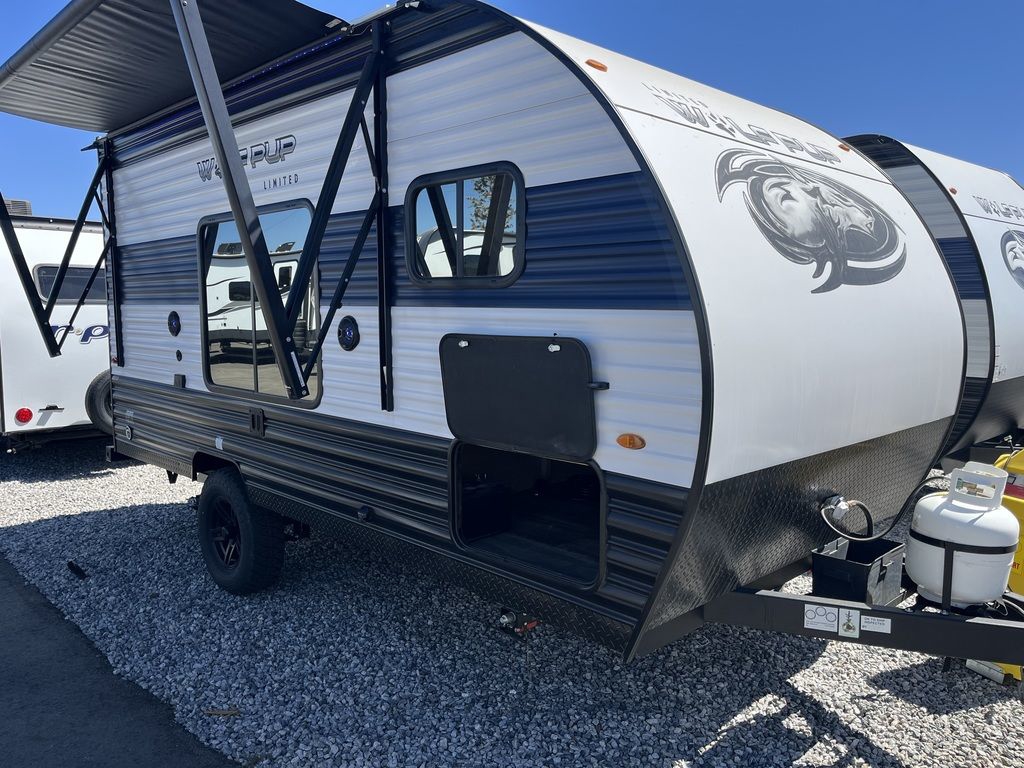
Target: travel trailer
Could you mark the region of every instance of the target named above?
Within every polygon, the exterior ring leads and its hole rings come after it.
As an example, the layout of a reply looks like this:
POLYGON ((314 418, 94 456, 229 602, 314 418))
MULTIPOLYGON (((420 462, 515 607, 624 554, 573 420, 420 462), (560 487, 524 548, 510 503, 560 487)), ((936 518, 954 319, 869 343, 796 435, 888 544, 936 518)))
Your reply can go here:
MULTIPOLYGON (((0 108, 25 117, 100 132, 97 187, 107 227, 115 451, 204 482, 197 515, 200 545, 213 580, 235 594, 267 587, 282 568, 284 537, 309 525, 381 548, 412 567, 439 572, 515 609, 570 628, 633 659, 680 637, 707 620, 759 620, 768 610, 715 611, 735 590, 777 586, 804 567, 811 549, 830 540, 824 512, 870 508, 878 530, 910 500, 940 455, 958 412, 966 359, 965 326, 952 277, 926 224, 898 187, 866 157, 809 123, 518 19, 476 0, 408 0, 352 24, 285 0, 133 0, 76 0, 5 65, 0 80, 0 108), (242 354, 224 354, 221 316, 234 301, 248 321, 231 321, 242 354), (291 273, 284 280, 271 252, 286 242, 291 273)), ((959 617, 917 617, 909 640, 900 615, 878 618, 896 629, 858 640, 937 652, 936 641, 980 630, 959 617)), ((1006 662, 1024 654, 1018 636, 998 628, 987 652, 1006 662)), ((779 628, 829 636, 822 624, 798 625, 808 596, 779 628)))
MULTIPOLYGON (((47 329, 57 340, 67 336, 61 357, 50 357, 39 343, 36 327, 21 288, 4 238, 0 238, 0 285, 4 286, 0 307, 0 450, 19 449, 54 439, 111 433, 108 333, 105 285, 101 274, 89 284, 96 261, 103 247, 103 233, 100 224, 88 224, 79 237, 59 292, 54 295, 53 312, 47 329), (84 292, 85 302, 79 309, 77 305, 84 292)), ((73 228, 73 222, 46 218, 7 215, 6 220, 22 248, 34 291, 42 301, 49 297, 73 228)), ((0 219, 7 212, 0 209, 0 219)))
POLYGON ((913 146, 882 135, 868 134, 845 140, 882 167, 918 209, 935 238, 954 279, 967 324, 968 358, 964 395, 943 453, 965 461, 976 444, 1016 436, 1024 422, 1024 205, 1024 189, 1007 174, 913 146))

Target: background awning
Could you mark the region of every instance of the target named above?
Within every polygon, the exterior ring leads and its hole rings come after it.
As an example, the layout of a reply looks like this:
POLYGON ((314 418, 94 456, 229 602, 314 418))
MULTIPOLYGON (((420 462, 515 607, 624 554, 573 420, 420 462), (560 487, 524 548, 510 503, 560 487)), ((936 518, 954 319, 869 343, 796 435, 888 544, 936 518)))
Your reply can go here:
MULTIPOLYGON (((168 0, 74 0, 0 68, 0 111, 54 124, 97 132, 108 132, 133 123, 195 95, 168 0)), ((338 28, 338 19, 292 0, 197 0, 221 81, 226 82, 318 39, 338 28)))

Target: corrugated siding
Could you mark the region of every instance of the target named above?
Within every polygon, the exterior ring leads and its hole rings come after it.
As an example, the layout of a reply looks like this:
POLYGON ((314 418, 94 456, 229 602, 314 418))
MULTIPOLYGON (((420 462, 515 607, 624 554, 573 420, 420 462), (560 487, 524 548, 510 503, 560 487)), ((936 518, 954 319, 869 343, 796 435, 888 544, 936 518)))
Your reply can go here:
MULTIPOLYGON (((599 396, 600 461, 606 469, 686 488, 693 478, 701 411, 700 350, 680 260, 654 188, 640 172, 628 144, 601 106, 557 59, 523 34, 512 34, 466 49, 451 37, 454 54, 396 74, 389 79, 391 197, 394 252, 394 413, 380 411, 376 294, 376 246, 371 237, 339 318, 350 312, 358 319, 363 341, 353 353, 342 352, 332 332, 324 351, 324 394, 318 413, 448 438, 436 345, 443 334, 456 331, 498 334, 573 335, 583 339, 594 354, 597 375, 612 382, 612 390, 599 396), (514 162, 524 174, 528 264, 524 276, 508 289, 483 290, 417 286, 408 279, 404 256, 403 185, 424 174, 495 161, 514 162), (625 451, 614 443, 616 434, 639 430, 649 441, 644 452, 625 451), (462 94, 462 103, 440 105, 426 81, 462 94)), ((126 316, 128 375, 165 384, 184 373, 189 390, 203 391, 195 236, 201 218, 228 210, 220 180, 202 181, 197 163, 212 156, 207 139, 197 140, 179 125, 179 134, 120 141, 131 161, 114 171, 120 235, 129 272, 122 282, 126 316), (166 333, 166 315, 178 310, 185 329, 178 340, 166 333)), ((337 91, 292 103, 282 99, 259 121, 244 121, 236 129, 241 145, 294 134, 297 150, 272 168, 262 163, 247 176, 259 206, 294 198, 316 199, 350 94, 337 91), (284 174, 294 177, 284 188, 266 183, 284 174)), ((336 201, 322 256, 321 303, 328 302, 373 189, 365 151, 359 138, 336 201)), ((248 87, 258 94, 260 75, 248 87)))
MULTIPOLYGON (((634 309, 692 309, 679 255, 651 190, 639 173, 527 189, 526 199, 526 270, 517 282, 506 289, 421 286, 410 281, 405 260, 404 210, 398 206, 392 209, 396 306, 493 306, 634 309)), ((190 305, 197 302, 199 280, 196 235, 121 247, 123 303, 177 304, 190 305)), ((364 210, 332 215, 321 250, 321 292, 325 301, 330 297, 348 258, 365 214, 364 210)), ((352 307, 377 304, 376 234, 373 228, 343 300, 352 307)))
MULTIPOLYGON (((594 459, 606 470, 686 488, 692 482, 698 446, 701 411, 700 349, 693 313, 674 311, 625 310, 618 311, 521 308, 484 311, 471 307, 398 307, 393 312, 394 340, 394 373, 396 409, 404 427, 434 434, 448 434, 438 352, 439 341, 446 333, 569 337, 583 340, 591 353, 595 380, 610 382, 610 389, 597 394, 598 447, 594 459), (643 435, 648 445, 643 451, 626 451, 616 444, 616 436, 630 431, 643 435)), ((338 371, 333 379, 329 369, 324 405, 331 413, 358 413, 370 421, 381 417, 372 410, 380 400, 368 367, 367 374, 355 374, 358 362, 337 354, 338 371), (364 386, 362 401, 353 400, 364 386)), ((363 353, 375 362, 375 337, 363 336, 372 347, 363 353)))
POLYGON ((527 227, 527 270, 517 284, 515 302, 529 305, 550 303, 568 307, 585 306, 685 309, 692 308, 679 254, 650 182, 637 173, 531 189, 528 194, 527 227))
MULTIPOLYGON (((357 80, 369 49, 369 35, 354 38, 343 36, 321 41, 270 67, 265 67, 229 85, 225 91, 226 100, 236 125, 262 117, 266 114, 352 88, 357 80)), ((489 12, 465 7, 449 7, 426 14, 407 14, 393 19, 389 43, 389 55, 393 71, 402 71, 509 34, 509 26, 489 12)), ((137 162, 183 142, 193 141, 205 135, 205 127, 197 104, 192 103, 170 114, 115 138, 115 151, 121 163, 137 162)))
POLYGON ((123 304, 195 304, 199 298, 199 282, 197 248, 197 237, 195 233, 189 236, 127 246, 120 248, 120 261, 123 304))
POLYGON ((952 275, 961 300, 987 300, 986 282, 982 273, 977 251, 971 239, 966 236, 951 238, 939 238, 937 241, 952 275))
MULTIPOLYGON (((392 208, 396 306, 442 306, 643 309, 692 309, 681 260, 649 184, 637 173, 527 189, 526 199, 526 271, 513 285, 501 289, 435 284, 425 288, 410 281, 405 258, 404 210, 392 208)), ((365 212, 359 211, 332 216, 321 254, 322 289, 327 299, 344 268, 365 212)), ((372 232, 345 295, 345 303, 352 306, 376 304, 376 232, 372 232)))
POLYGON ((172 384, 175 374, 185 375, 189 387, 204 388, 202 369, 202 346, 199 307, 195 304, 146 304, 126 302, 122 311, 124 359, 124 366, 117 371, 125 375, 163 384, 172 384), (183 328, 178 337, 172 337, 168 329, 168 316, 171 311, 179 312, 183 328), (175 353, 182 350, 182 361, 177 361, 175 353))
MULTIPOLYGON (((522 172, 529 188, 639 171, 631 151, 601 106, 554 57, 525 36, 516 33, 389 77, 389 190, 392 204, 402 204, 408 184, 424 174, 501 161, 513 162, 522 172), (433 91, 414 85, 422 79, 445 84, 456 78, 463 101, 440 105, 433 91), (517 81, 499 65, 514 60, 516 69, 533 73, 525 84, 517 81), (537 91, 528 86, 541 80, 547 84, 537 91)), ((161 143, 161 152, 147 154, 144 161, 125 163, 121 154, 114 174, 120 243, 133 244, 194 235, 200 218, 229 210, 220 179, 202 180, 198 165, 214 157, 207 137, 182 138, 161 143)), ((293 135, 296 149, 281 162, 247 169, 248 180, 258 206, 302 198, 315 203, 352 94, 349 90, 295 103, 283 103, 258 121, 246 121, 235 128, 240 148, 293 135)), ((355 211, 369 204, 374 186, 361 137, 357 137, 341 189, 332 207, 335 212, 355 211)))
MULTIPOLYGON (((173 459, 176 465, 190 465, 194 452, 220 453, 213 444, 218 437, 250 483, 354 522, 363 506, 373 509, 373 527, 439 548, 453 555, 460 553, 451 536, 448 497, 450 440, 401 431, 281 407, 266 407, 266 438, 249 435, 248 403, 241 400, 180 390, 117 376, 114 387, 115 422, 119 426, 132 425, 132 441, 122 441, 123 447, 173 459)), ((593 591, 565 589, 594 609, 621 617, 636 618, 647 599, 685 509, 687 491, 609 473, 606 478, 608 534, 606 579, 593 591)))

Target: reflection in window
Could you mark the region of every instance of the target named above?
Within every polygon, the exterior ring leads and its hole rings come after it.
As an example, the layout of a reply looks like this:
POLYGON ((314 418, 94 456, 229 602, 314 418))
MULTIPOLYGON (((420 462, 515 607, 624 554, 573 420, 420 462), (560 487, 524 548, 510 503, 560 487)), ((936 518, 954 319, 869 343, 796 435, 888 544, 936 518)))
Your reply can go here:
MULTIPOLYGON (((216 385, 283 397, 288 394, 279 372, 258 297, 251 283, 249 270, 234 221, 228 219, 203 225, 200 230, 204 266, 207 358, 210 382, 216 385)), ((282 302, 287 303, 291 291, 306 289, 293 338, 300 361, 305 366, 316 339, 319 326, 319 295, 316 277, 306 286, 293 285, 293 279, 302 251, 311 216, 308 207, 299 206, 260 214, 260 219, 274 271, 276 285, 281 294, 282 302)), ((315 367, 309 382, 310 395, 315 399, 319 392, 319 372, 315 367)))
POLYGON ((427 183, 414 191, 412 204, 413 230, 415 237, 413 267, 417 277, 424 279, 453 278, 459 279, 488 278, 492 280, 512 275, 522 252, 519 206, 520 189, 512 173, 498 172, 488 175, 479 175, 427 183))

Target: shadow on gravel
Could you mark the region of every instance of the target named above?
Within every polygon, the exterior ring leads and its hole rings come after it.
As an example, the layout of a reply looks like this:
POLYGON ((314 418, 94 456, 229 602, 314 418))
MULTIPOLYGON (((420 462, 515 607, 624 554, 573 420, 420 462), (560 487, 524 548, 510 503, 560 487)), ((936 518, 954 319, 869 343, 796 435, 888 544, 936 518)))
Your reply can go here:
POLYGON ((894 696, 923 708, 931 714, 946 715, 982 707, 996 702, 1011 701, 1016 698, 1016 692, 1012 689, 987 680, 957 663, 949 673, 942 672, 943 661, 937 658, 929 658, 925 662, 880 673, 869 679, 876 688, 888 690, 894 696))
MULTIPOLYGON (((785 766, 826 744, 835 756, 815 765, 851 765, 855 756, 882 768, 906 767, 789 681, 820 658, 825 643, 805 638, 778 639, 746 630, 710 626, 661 652, 623 668, 616 654, 545 625, 527 647, 495 629, 498 607, 448 583, 344 543, 318 538, 289 545, 282 583, 269 592, 241 599, 219 591, 205 573, 195 538, 192 510, 185 504, 143 504, 38 521, 0 530, 0 550, 102 650, 116 671, 174 705, 176 718, 204 741, 240 761, 264 766, 307 765, 531 765, 785 766), (79 581, 67 570, 68 559, 81 565, 90 576, 79 581)), ((74 478, 102 471, 103 462, 84 449, 68 466, 74 478)))
POLYGON ((0 452, 0 482, 12 481, 26 484, 43 483, 82 478, 102 479, 112 474, 111 465, 106 462, 105 453, 109 438, 88 438, 76 440, 54 442, 13 454, 0 452))

